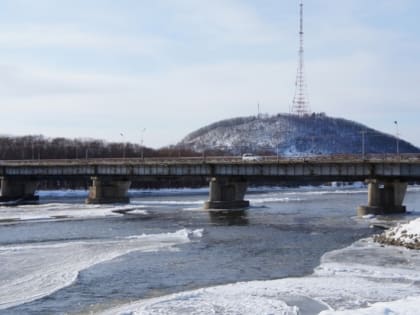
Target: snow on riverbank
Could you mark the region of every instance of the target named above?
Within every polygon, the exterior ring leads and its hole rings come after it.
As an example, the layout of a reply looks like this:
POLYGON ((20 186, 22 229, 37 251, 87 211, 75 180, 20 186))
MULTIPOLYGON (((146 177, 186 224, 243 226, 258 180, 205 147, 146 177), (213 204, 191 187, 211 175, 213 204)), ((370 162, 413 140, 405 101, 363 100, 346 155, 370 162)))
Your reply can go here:
POLYGON ((381 234, 374 237, 374 240, 380 243, 385 244, 391 245, 404 246, 411 249, 420 249, 420 218, 416 219, 409 222, 410 223, 402 224, 398 224, 397 226, 390 229, 381 234))

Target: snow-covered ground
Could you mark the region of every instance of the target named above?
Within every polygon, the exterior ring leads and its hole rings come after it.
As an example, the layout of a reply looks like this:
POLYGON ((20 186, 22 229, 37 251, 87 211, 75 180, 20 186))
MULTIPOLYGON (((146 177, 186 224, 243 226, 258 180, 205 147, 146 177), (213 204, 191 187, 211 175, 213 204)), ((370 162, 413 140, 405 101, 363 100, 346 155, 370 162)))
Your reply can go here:
MULTIPOLYGON (((330 252, 323 256, 321 262, 312 275, 299 278, 287 278, 278 280, 237 283, 185 292, 144 300, 121 306, 103 312, 104 315, 113 314, 151 314, 233 314, 237 315, 256 314, 314 314, 319 313, 323 315, 341 314, 364 315, 377 315, 420 314, 420 251, 394 246, 383 246, 370 239, 361 240, 346 248, 330 252)), ((403 229, 413 235, 420 236, 420 218, 407 224, 401 225, 391 230, 396 237, 404 237, 403 229)))
POLYGON ((403 246, 413 249, 420 249, 420 218, 417 219, 405 224, 399 224, 395 227, 394 227, 375 237, 375 241, 385 244, 403 246))

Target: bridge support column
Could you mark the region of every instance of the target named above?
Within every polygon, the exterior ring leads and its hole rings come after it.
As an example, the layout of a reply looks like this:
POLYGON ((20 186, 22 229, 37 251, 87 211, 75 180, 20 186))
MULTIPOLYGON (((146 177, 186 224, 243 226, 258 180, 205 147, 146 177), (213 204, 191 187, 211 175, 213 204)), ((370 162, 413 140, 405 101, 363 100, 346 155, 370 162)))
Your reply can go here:
POLYGON ((243 209, 249 207, 249 201, 245 200, 244 199, 248 184, 246 180, 234 178, 212 178, 210 182, 209 201, 205 202, 204 207, 206 209, 243 209))
POLYGON ((118 179, 93 177, 92 180, 92 186, 89 187, 89 194, 86 203, 91 204, 98 204, 121 203, 129 203, 129 198, 127 195, 128 190, 131 184, 131 181, 118 179))
POLYGON ((39 196, 34 195, 38 185, 38 183, 36 180, 28 179, 20 179, 1 177, 1 192, 0 201, 6 202, 9 201, 35 201, 39 200, 39 196))
POLYGON ((404 213, 406 212, 406 208, 403 204, 404 199, 407 187, 407 183, 402 182, 398 181, 388 181, 381 184, 381 183, 376 180, 370 180, 368 183, 368 206, 360 206, 357 211, 357 214, 360 216, 371 214, 377 215, 378 214, 393 214, 404 213))

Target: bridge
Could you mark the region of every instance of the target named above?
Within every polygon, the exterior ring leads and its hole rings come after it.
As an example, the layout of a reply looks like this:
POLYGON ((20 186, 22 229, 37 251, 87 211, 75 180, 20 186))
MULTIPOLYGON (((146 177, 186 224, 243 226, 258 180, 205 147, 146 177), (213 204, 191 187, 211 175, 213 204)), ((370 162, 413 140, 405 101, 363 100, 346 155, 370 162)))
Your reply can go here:
POLYGON ((408 183, 420 181, 420 155, 403 154, 401 155, 380 155, 358 156, 346 155, 281 158, 274 156, 267 156, 255 161, 245 161, 237 157, 166 158, 128 159, 89 159, 0 161, 1 201, 20 200, 37 200, 36 191, 40 180, 74 180, 87 179, 92 181, 86 203, 129 203, 127 193, 132 182, 148 178, 176 178, 189 176, 207 178, 210 184, 209 200, 204 203, 205 209, 242 209, 249 206, 249 202, 244 199, 248 185, 257 179, 276 181, 280 183, 291 182, 323 182, 340 181, 344 182, 363 181, 368 182, 368 196, 367 205, 358 208, 358 215, 370 214, 405 213, 403 202, 408 183))

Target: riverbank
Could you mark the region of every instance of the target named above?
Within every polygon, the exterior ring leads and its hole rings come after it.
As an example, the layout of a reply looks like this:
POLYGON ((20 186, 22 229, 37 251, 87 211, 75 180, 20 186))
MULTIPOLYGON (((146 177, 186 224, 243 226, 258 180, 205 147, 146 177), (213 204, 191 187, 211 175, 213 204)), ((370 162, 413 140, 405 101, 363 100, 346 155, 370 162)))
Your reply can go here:
POLYGON ((374 240, 379 243, 387 245, 402 246, 411 249, 416 250, 420 250, 420 218, 416 219, 409 222, 410 223, 403 224, 399 224, 396 226, 387 230, 381 234, 374 236, 374 240))

